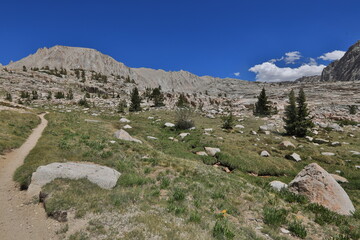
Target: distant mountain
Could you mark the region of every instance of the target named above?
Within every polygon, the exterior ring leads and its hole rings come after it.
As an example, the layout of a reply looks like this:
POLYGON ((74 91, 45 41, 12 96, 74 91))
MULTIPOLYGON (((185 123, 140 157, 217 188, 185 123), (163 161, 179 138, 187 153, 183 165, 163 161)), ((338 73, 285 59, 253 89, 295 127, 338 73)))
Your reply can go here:
POLYGON ((360 80, 360 40, 358 42, 351 46, 342 58, 333 62, 326 67, 323 71, 321 77, 321 81, 353 81, 360 80))
POLYGON ((28 56, 16 62, 10 63, 7 67, 10 69, 22 69, 24 65, 28 68, 42 68, 47 66, 52 69, 56 68, 75 69, 83 69, 89 71, 93 71, 107 75, 118 75, 126 77, 128 76, 136 82, 140 88, 161 86, 163 90, 167 91, 190 92, 204 91, 206 90, 219 92, 228 90, 228 85, 246 84, 246 81, 242 81, 237 79, 224 79, 207 76, 201 77, 186 71, 172 71, 156 70, 148 68, 132 68, 128 67, 122 63, 117 61, 111 57, 93 49, 85 48, 61 46, 55 46, 50 48, 41 48, 34 54, 28 56))

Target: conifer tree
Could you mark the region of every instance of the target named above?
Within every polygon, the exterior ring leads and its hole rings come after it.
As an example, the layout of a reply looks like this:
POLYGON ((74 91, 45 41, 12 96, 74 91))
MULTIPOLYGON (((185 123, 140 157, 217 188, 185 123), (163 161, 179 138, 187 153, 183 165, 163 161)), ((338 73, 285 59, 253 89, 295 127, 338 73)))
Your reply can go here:
POLYGON ((141 111, 141 99, 139 95, 139 93, 137 87, 136 87, 132 90, 131 95, 131 102, 129 110, 130 112, 141 111))
POLYGON ((47 100, 51 100, 52 98, 52 93, 53 92, 49 91, 47 96, 47 100))
POLYGON ((230 130, 228 129, 233 129, 235 122, 234 116, 233 115, 231 111, 229 115, 222 118, 223 122, 222 128, 226 129, 230 130))
POLYGON ((283 120, 284 120, 286 124, 285 127, 286 133, 289 135, 295 135, 296 133, 296 128, 297 114, 296 101, 295 94, 293 90, 292 89, 289 95, 289 104, 285 109, 285 116, 283 120))
POLYGON ((69 92, 68 92, 66 97, 68 100, 72 100, 74 97, 73 92, 70 88, 69 92))
POLYGON ((120 101, 117 107, 117 112, 120 113, 124 113, 125 111, 125 109, 127 106, 126 100, 120 100, 120 101))
POLYGON ((176 104, 176 106, 180 108, 185 107, 187 107, 189 103, 187 98, 186 98, 184 93, 181 93, 178 100, 176 104))
POLYGON ((297 105, 298 103, 297 110, 297 117, 296 136, 302 137, 306 136, 308 129, 309 128, 313 127, 314 125, 310 118, 309 117, 309 111, 307 107, 306 98, 305 94, 302 88, 301 87, 297 100, 297 105))
POLYGON ((159 107, 164 106, 164 96, 162 92, 161 91, 161 87, 159 86, 158 88, 154 88, 152 92, 151 97, 154 101, 154 103, 155 107, 159 107))
POLYGON ((12 102, 12 97, 11 93, 7 92, 6 95, 5 99, 10 102, 12 102))
POLYGON ((256 104, 255 103, 254 115, 259 116, 267 116, 271 114, 271 108, 269 104, 268 97, 267 99, 265 88, 263 88, 259 96, 258 95, 258 100, 256 104))

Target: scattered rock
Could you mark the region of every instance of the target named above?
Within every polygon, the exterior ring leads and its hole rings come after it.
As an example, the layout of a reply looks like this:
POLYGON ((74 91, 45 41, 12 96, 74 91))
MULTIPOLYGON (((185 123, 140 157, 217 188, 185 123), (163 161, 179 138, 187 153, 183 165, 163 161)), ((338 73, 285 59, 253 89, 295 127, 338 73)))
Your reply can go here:
POLYGON ((130 125, 126 125, 122 128, 127 129, 132 129, 132 128, 130 125))
POLYGON ((151 136, 147 136, 147 138, 153 140, 157 140, 158 138, 151 136))
POLYGON ((352 153, 354 155, 360 155, 360 152, 354 151, 350 151, 350 153, 352 153))
POLYGON ((180 133, 179 136, 183 139, 187 136, 191 134, 189 133, 180 133))
POLYGON ((200 151, 195 153, 198 155, 203 156, 208 156, 208 154, 207 153, 203 151, 200 151))
POLYGON ((331 146, 335 146, 333 147, 337 146, 341 146, 341 143, 336 141, 337 142, 333 142, 332 141, 331 146))
POLYGON ((335 123, 331 123, 333 124, 329 124, 327 127, 332 129, 333 130, 340 132, 344 131, 343 130, 343 128, 337 124, 335 123))
POLYGON ((311 142, 313 141, 313 138, 309 136, 307 136, 304 138, 311 142))
POLYGON ((319 144, 325 144, 329 143, 329 141, 324 139, 318 138, 316 138, 312 141, 319 144))
POLYGON ((269 183, 269 185, 275 190, 279 191, 284 188, 287 188, 288 186, 288 185, 280 181, 275 180, 269 183))
POLYGON ((335 153, 329 152, 322 152, 321 154, 324 156, 335 156, 335 153))
POLYGON ((266 151, 265 150, 261 152, 260 155, 260 156, 264 157, 268 157, 271 155, 266 151))
POLYGON ((175 127, 175 124, 167 122, 163 125, 166 127, 175 127))
POLYGON ((213 130, 213 128, 205 128, 204 131, 207 132, 212 132, 213 130))
POLYGON ((280 146, 283 148, 296 148, 294 144, 289 141, 284 141, 280 143, 280 146))
POLYGON ((341 186, 337 183, 333 177, 316 163, 308 164, 302 171, 300 171, 293 181, 290 182, 289 186, 289 190, 294 193, 303 195, 309 198, 312 203, 316 203, 321 205, 333 211, 343 215, 351 215, 355 210, 353 205, 347 194, 341 186))
POLYGON ((206 147, 205 146, 205 150, 207 154, 211 156, 215 156, 216 152, 217 153, 222 151, 218 148, 206 147))
POLYGON ((134 138, 128 133, 125 130, 121 129, 117 131, 114 134, 114 135, 117 139, 121 139, 122 140, 135 142, 140 143, 141 143, 143 142, 139 140, 134 138))
POLYGON ((119 121, 122 123, 130 123, 130 120, 129 120, 125 118, 121 118, 119 121))
POLYGON ((290 160, 294 160, 294 161, 298 162, 302 160, 299 154, 295 153, 290 154, 292 155, 286 155, 285 157, 290 160))
POLYGON ((250 134, 255 135, 257 135, 257 132, 252 130, 251 132, 250 130, 250 134))
POLYGON ((286 229, 281 227, 280 230, 283 234, 289 234, 290 232, 290 231, 286 229))
POLYGON ((342 183, 348 183, 348 180, 345 178, 336 174, 330 174, 337 182, 342 183))
POLYGON ((235 125, 235 128, 240 129, 244 129, 245 127, 244 126, 239 124, 240 125, 235 125))

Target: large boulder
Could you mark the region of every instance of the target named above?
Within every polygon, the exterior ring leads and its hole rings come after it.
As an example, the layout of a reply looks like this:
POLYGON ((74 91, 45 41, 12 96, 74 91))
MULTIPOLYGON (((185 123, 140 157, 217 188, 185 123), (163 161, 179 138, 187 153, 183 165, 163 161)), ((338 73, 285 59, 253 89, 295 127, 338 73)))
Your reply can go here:
POLYGON ((114 135, 117 139, 121 139, 122 140, 135 142, 140 143, 141 143, 143 142, 139 140, 132 137, 129 133, 122 129, 119 130, 114 133, 114 135))
POLYGON ((74 162, 60 163, 56 162, 47 165, 38 167, 36 171, 32 174, 31 183, 28 190, 29 194, 33 194, 34 195, 38 194, 41 189, 41 187, 54 180, 58 178, 72 179, 76 180, 84 178, 104 189, 112 189, 116 184, 121 174, 117 171, 111 168, 91 163, 82 163, 74 162))
POLYGON ((343 215, 351 215, 355 210, 353 205, 347 194, 344 190, 336 181, 331 175, 316 163, 308 164, 302 171, 300 171, 293 181, 290 182, 289 187, 289 191, 306 196, 312 203, 316 203, 321 205, 327 208, 332 211, 336 212, 343 215))

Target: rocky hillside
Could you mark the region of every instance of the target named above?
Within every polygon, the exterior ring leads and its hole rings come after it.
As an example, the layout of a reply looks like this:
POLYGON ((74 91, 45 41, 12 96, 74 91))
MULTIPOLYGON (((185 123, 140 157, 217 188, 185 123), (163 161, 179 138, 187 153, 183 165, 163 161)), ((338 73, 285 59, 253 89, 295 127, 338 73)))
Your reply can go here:
MULTIPOLYGON (((41 48, 35 53, 16 62, 10 63, 7 68, 15 70, 22 70, 23 66, 27 68, 43 68, 48 67, 51 69, 57 68, 58 69, 63 68, 68 70, 73 69, 82 69, 86 71, 92 71, 110 76, 111 75, 120 76, 124 78, 128 77, 136 82, 141 89, 148 87, 156 87, 160 85, 164 91, 168 91, 195 92, 208 90, 209 91, 216 91, 229 90, 229 85, 238 85, 239 79, 226 79, 216 78, 208 76, 200 77, 189 72, 185 71, 172 71, 168 72, 163 70, 157 70, 146 68, 132 68, 128 67, 122 63, 117 61, 111 57, 93 49, 86 48, 59 46, 55 46, 51 48, 41 48)), ((246 85, 248 82, 241 81, 242 85, 246 85)))
POLYGON ((321 77, 321 81, 353 81, 360 80, 360 41, 359 41, 352 46, 351 46, 344 56, 340 59, 329 64, 323 71, 321 77))

